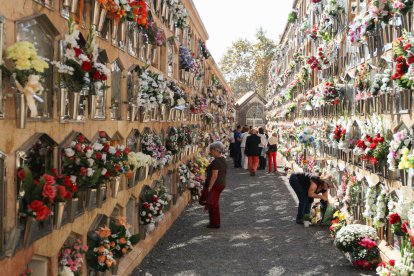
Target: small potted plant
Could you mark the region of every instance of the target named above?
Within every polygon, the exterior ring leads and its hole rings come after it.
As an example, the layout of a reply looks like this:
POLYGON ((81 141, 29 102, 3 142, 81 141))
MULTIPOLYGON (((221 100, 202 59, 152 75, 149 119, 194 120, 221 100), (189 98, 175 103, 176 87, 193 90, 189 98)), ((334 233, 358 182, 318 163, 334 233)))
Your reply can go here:
POLYGON ((311 223, 311 221, 310 214, 305 214, 303 218, 304 223, 304 227, 309 227, 311 223))

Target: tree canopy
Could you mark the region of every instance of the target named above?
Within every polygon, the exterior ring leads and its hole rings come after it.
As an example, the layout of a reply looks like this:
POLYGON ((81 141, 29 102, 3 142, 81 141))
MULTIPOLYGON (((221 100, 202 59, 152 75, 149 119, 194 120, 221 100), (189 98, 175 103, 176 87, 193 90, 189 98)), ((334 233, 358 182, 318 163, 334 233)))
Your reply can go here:
POLYGON ((239 39, 233 42, 231 46, 223 57, 220 62, 220 68, 236 97, 240 97, 250 91, 257 91, 260 95, 265 96, 267 84, 268 84, 268 71, 276 48, 276 44, 273 40, 266 36, 266 32, 261 28, 259 28, 256 33, 254 42, 246 39, 239 39))

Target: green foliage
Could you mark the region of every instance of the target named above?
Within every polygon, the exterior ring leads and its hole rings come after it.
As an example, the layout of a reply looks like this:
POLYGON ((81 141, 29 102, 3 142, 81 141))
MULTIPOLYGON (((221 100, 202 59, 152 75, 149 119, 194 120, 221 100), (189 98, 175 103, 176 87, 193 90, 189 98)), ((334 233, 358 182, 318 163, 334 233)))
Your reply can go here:
POLYGON ((240 97, 250 91, 257 91, 260 95, 264 96, 267 88, 268 80, 268 73, 272 59, 276 50, 276 45, 273 40, 266 36, 266 32, 261 28, 256 31, 256 37, 254 41, 250 41, 246 39, 239 39, 233 42, 232 46, 227 51, 227 52, 220 61, 220 68, 236 97, 240 97))
POLYGON ((303 220, 306 221, 311 221, 311 219, 310 214, 306 214, 303 216, 303 220))
POLYGON ((376 148, 373 155, 377 160, 377 161, 381 163, 382 162, 386 160, 389 150, 389 143, 390 142, 386 141, 382 143, 379 143, 376 148))
POLYGON ((289 13, 288 17, 288 21, 289 23, 293 23, 296 22, 296 21, 298 17, 298 16, 296 11, 293 11, 289 13))

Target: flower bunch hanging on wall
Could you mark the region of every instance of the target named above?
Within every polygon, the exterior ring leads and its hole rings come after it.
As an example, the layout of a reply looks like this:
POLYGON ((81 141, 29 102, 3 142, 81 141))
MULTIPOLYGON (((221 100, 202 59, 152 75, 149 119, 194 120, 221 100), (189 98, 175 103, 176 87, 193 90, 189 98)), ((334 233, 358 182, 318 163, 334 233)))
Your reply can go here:
POLYGON ((88 267, 100 271, 104 272, 109 270, 113 266, 117 264, 116 259, 115 261, 114 255, 111 249, 111 245, 110 238, 112 234, 110 228, 103 226, 105 227, 100 227, 96 234, 93 238, 89 239, 88 240, 89 249, 86 255, 87 259, 88 267))
POLYGON ((193 70, 194 64, 194 60, 193 56, 191 52, 188 48, 183 45, 180 45, 179 54, 179 58, 180 70, 190 71, 193 70))
POLYGON ((4 65, 0 65, 0 69, 13 77, 17 90, 24 94, 26 103, 30 110, 30 117, 38 117, 38 112, 35 100, 43 102, 41 96, 44 90, 44 89, 41 83, 46 71, 49 67, 47 60, 37 54, 37 50, 33 44, 29 42, 23 41, 22 42, 18 42, 7 48, 7 59, 11 60, 13 64, 13 68, 9 71, 4 65))
POLYGON ((132 250, 132 246, 136 244, 140 241, 140 235, 138 234, 132 235, 128 229, 132 226, 127 222, 125 217, 118 217, 115 219, 111 219, 109 227, 111 234, 108 238, 110 247, 114 258, 119 260, 132 250))
POLYGON ((394 73, 392 77, 398 87, 405 89, 411 89, 413 85, 414 81, 414 39, 411 33, 407 32, 404 32, 402 37, 398 38, 394 43, 393 47, 395 59, 396 64, 395 65, 394 73))
POLYGON ((82 266, 84 262, 83 256, 88 250, 88 245, 83 245, 80 239, 76 239, 75 241, 71 242, 66 241, 58 254, 59 270, 59 275, 82 275, 82 266))
POLYGON ((404 130, 399 131, 393 135, 393 138, 390 143, 389 152, 387 156, 388 169, 391 171, 395 171, 398 167, 402 154, 404 149, 410 149, 411 147, 412 136, 411 135, 407 129, 402 129, 404 130))
POLYGON ((170 5, 172 9, 174 18, 175 26, 178 28, 183 29, 187 27, 188 27, 189 23, 188 14, 187 10, 181 1, 177 0, 169 0, 170 5))
POLYGON ((160 75, 156 73, 151 72, 147 67, 143 69, 139 69, 139 80, 140 92, 139 96, 138 105, 147 109, 150 109, 159 105, 163 102, 163 96, 166 89, 167 83, 164 79, 163 75, 160 75))
POLYGON ((333 80, 325 83, 322 89, 323 89, 323 94, 325 103, 327 103, 331 105, 338 105, 340 102, 341 91, 336 85, 333 80))

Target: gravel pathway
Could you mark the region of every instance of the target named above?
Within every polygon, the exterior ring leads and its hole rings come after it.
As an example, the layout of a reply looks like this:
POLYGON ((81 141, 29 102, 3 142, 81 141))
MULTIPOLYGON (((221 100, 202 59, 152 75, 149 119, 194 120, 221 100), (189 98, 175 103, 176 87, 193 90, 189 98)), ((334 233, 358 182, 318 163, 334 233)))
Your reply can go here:
POLYGON ((204 227, 208 222, 208 216, 198 204, 190 205, 169 231, 161 240, 132 275, 136 276, 145 275, 215 275, 325 275, 365 275, 369 273, 354 269, 349 263, 341 252, 334 247, 327 228, 315 227, 308 228, 295 224, 296 204, 286 186, 287 178, 266 174, 261 170, 256 177, 250 177, 247 171, 240 169, 234 169, 229 162, 228 184, 221 197, 222 229, 208 229, 204 227))

